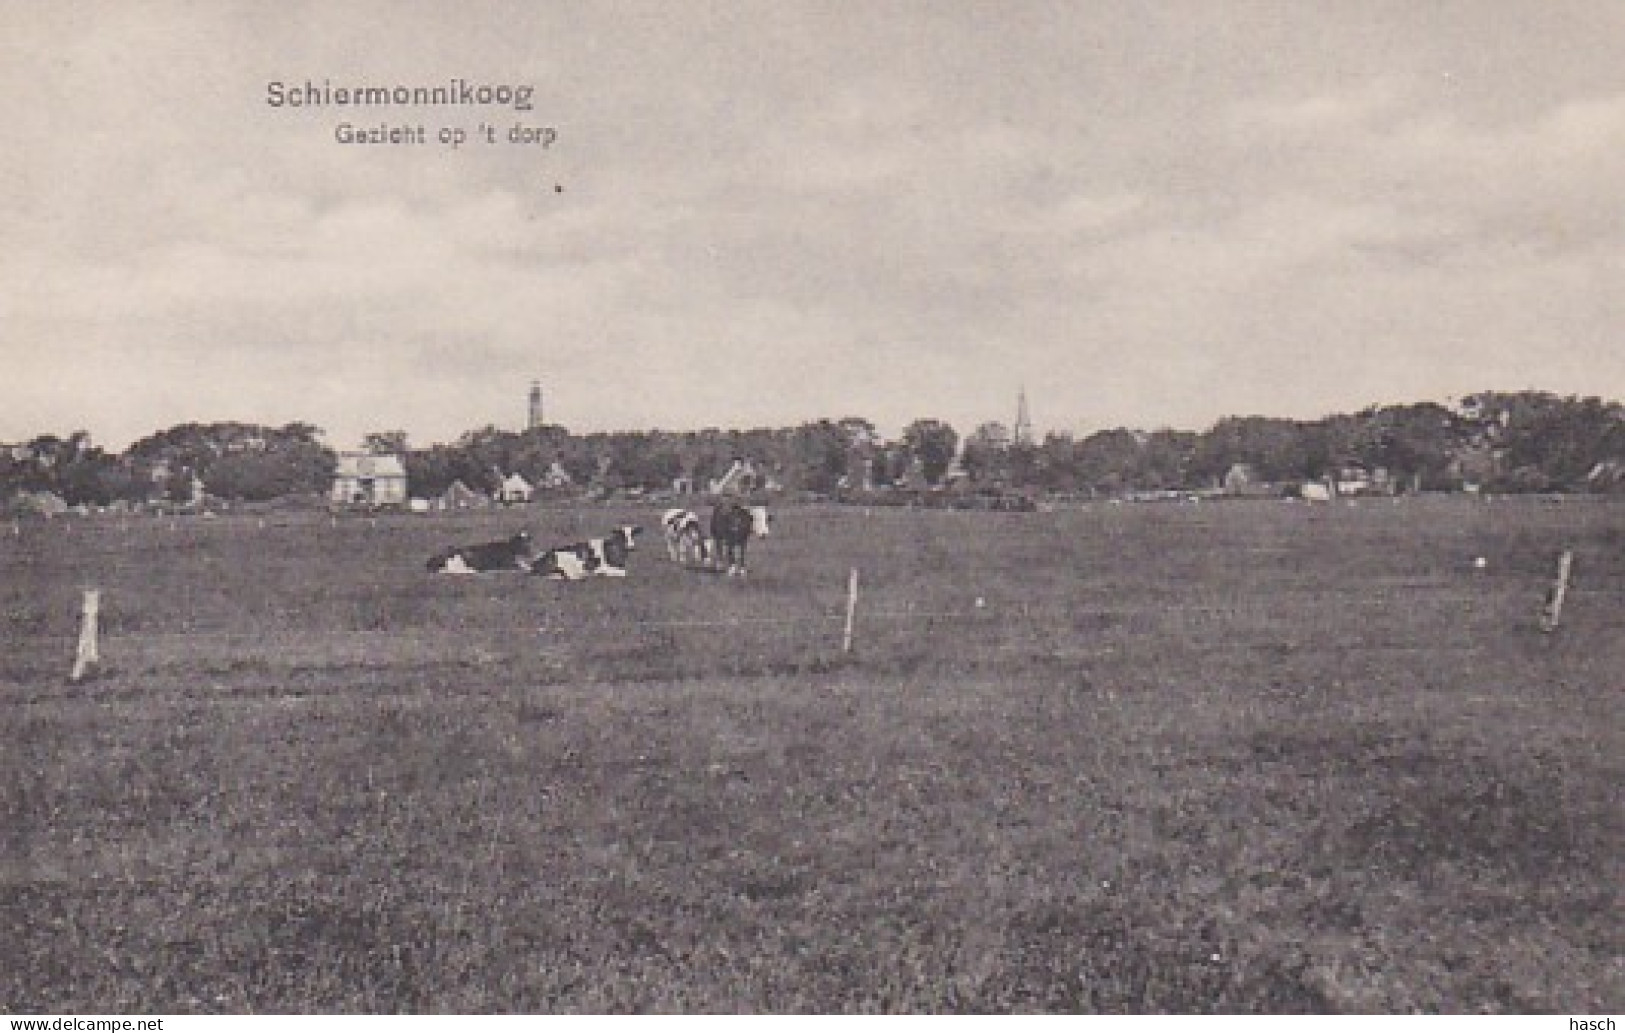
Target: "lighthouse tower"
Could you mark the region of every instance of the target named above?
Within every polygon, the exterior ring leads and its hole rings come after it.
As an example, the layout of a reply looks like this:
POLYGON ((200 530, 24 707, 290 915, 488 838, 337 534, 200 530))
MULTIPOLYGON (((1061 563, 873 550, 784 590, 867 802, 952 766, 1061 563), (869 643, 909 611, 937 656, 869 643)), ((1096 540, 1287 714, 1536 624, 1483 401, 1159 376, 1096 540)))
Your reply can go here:
POLYGON ((529 391, 527 429, 533 430, 543 425, 543 397, 540 382, 533 380, 529 391))

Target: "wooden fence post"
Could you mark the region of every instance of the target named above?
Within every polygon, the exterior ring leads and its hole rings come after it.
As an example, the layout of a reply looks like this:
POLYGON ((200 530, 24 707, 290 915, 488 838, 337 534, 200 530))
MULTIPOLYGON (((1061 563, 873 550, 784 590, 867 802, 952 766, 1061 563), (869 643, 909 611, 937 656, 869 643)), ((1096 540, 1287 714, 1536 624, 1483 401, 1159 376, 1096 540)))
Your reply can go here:
POLYGON ((1560 556, 1557 574, 1549 591, 1540 622, 1541 631, 1551 633, 1558 627, 1571 573, 1573 557, 1573 550, 1565 550, 1560 556))
POLYGON ((848 594, 842 648, 843 653, 848 654, 852 652, 853 643, 855 616, 858 593, 859 577, 858 568, 852 567, 850 573, 848 587, 848 594))
POLYGON ((70 674, 70 681, 77 682, 81 680, 93 665, 99 663, 98 637, 99 613, 99 590, 88 589, 84 591, 81 625, 74 665, 70 674))

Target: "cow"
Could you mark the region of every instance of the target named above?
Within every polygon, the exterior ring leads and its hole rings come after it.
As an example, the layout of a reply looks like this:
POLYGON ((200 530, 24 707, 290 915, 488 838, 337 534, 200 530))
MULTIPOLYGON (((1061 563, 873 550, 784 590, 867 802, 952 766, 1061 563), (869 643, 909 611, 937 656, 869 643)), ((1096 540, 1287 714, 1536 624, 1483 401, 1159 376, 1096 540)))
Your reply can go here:
POLYGON ((627 577, 626 563, 630 553, 635 547, 636 536, 644 530, 638 526, 621 526, 603 537, 549 549, 536 555, 529 566, 530 574, 568 581, 581 580, 590 576, 627 577))
POLYGON ((534 575, 569 581, 584 579, 594 573, 597 566, 594 551, 588 541, 571 545, 558 547, 541 552, 532 562, 530 573, 534 575))
POLYGON ((709 549, 700 517, 689 509, 670 509, 663 514, 662 525, 669 558, 674 562, 686 564, 706 561, 709 557, 709 549))
POLYGON ((726 563, 726 574, 744 576, 746 572, 746 550, 751 537, 765 537, 769 535, 770 517, 765 506, 746 506, 736 502, 720 502, 714 508, 711 521, 711 536, 715 543, 714 559, 726 563))
POLYGON ((526 571, 530 569, 532 554, 531 538, 527 532, 521 531, 506 540, 473 545, 450 547, 430 558, 426 564, 428 571, 436 573, 467 574, 506 571, 526 571))

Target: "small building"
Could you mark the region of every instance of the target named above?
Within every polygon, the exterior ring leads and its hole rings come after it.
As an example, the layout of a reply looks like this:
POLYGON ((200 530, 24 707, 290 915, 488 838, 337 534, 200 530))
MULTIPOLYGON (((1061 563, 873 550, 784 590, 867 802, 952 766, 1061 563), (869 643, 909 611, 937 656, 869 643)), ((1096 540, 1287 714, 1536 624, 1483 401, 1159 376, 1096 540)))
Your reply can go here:
POLYGON ((1328 481, 1309 481, 1301 485, 1299 495, 1304 501, 1319 502, 1330 502, 1335 496, 1335 489, 1333 484, 1328 481))
POLYGON ((754 463, 747 458, 736 457, 721 478, 711 480, 709 487, 710 493, 716 495, 748 495, 759 487, 760 479, 754 463))
POLYGON ((1238 462, 1232 464, 1223 476, 1221 486, 1224 492, 1231 495, 1240 495, 1248 493, 1261 480, 1255 467, 1248 463, 1238 462))
POLYGON ((1377 485, 1372 472, 1360 464, 1349 462, 1340 465, 1334 472, 1334 481, 1336 493, 1339 497, 1352 497, 1372 494, 1377 491, 1377 485))
POLYGON ((543 474, 539 485, 543 490, 556 491, 573 487, 574 482, 572 477, 556 458, 549 466, 548 470, 543 474))
POLYGON ((442 510, 459 510, 487 508, 491 503, 490 498, 470 488, 461 480, 455 480, 437 500, 438 507, 442 510))
POLYGON ((848 453, 846 472, 842 479, 844 487, 863 492, 871 492, 875 490, 875 458, 865 450, 853 449, 848 453))
POLYGON ((924 470, 924 463, 920 457, 915 456, 910 461, 903 474, 896 482, 896 487, 909 491, 925 491, 929 486, 924 470))
POLYGON ((531 502, 535 489, 524 477, 517 473, 512 473, 502 479, 498 492, 498 499, 505 503, 526 503, 531 502))
POLYGON ((407 475, 401 459, 393 455, 376 455, 368 453, 343 453, 339 456, 333 479, 330 502, 343 505, 386 506, 405 505, 407 501, 407 475))
POLYGON ((1587 490, 1600 493, 1625 491, 1625 459, 1606 459, 1596 463, 1587 475, 1585 483, 1587 490))
POLYGON ((11 508, 14 513, 25 515, 41 516, 47 519, 68 513, 70 508, 62 497, 51 491, 41 491, 33 492, 25 491, 20 493, 12 500, 11 508))

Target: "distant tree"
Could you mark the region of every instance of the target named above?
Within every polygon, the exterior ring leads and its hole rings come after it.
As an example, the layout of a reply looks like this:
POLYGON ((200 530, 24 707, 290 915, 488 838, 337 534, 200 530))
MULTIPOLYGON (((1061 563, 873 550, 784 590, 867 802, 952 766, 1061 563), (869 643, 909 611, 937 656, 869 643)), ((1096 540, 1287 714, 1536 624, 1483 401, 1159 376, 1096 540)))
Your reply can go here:
POLYGON ((150 478, 154 471, 167 470, 166 495, 179 501, 190 497, 192 476, 200 478, 210 492, 228 498, 261 499, 283 494, 323 492, 329 484, 336 457, 322 443, 323 431, 310 423, 295 422, 276 427, 230 421, 206 424, 186 423, 165 429, 134 442, 123 454, 133 470, 150 478))
POLYGON ((681 458, 673 451, 668 459, 662 445, 662 435, 658 432, 616 432, 604 436, 600 445, 598 454, 611 459, 609 487, 634 487, 650 490, 668 488, 681 469, 681 458))
POLYGON ((24 488, 23 482, 32 469, 32 464, 12 453, 10 449, 0 449, 0 500, 24 488))
POLYGON ((915 457, 902 441, 887 444, 880 448, 874 459, 873 474, 876 486, 895 485, 904 481, 915 457))
MULTIPOLYGON (((291 443, 320 444, 324 436, 322 429, 314 425, 300 421, 296 421, 277 428, 274 432, 275 436, 282 441, 291 443)), ((404 432, 397 432, 402 434, 404 440, 404 432)))
POLYGON ((1554 480, 1544 469, 1536 465, 1524 465, 1514 467, 1492 477, 1487 484, 1491 491, 1515 494, 1520 493, 1538 493, 1559 489, 1563 486, 1554 480))
POLYGON ((151 484, 149 478, 129 464, 115 457, 110 457, 99 471, 99 494, 109 503, 117 501, 143 502, 150 496, 151 484))
POLYGON ((1443 406, 1433 403, 1422 403, 1414 405, 1374 407, 1359 414, 1361 422, 1352 450, 1358 459, 1372 469, 1386 469, 1396 481, 1429 487, 1443 487, 1448 478, 1452 460, 1461 444, 1461 433, 1456 416, 1443 406))
POLYGON ((322 493, 331 482, 335 459, 331 452, 309 441, 276 441, 261 449, 234 450, 216 458, 202 476, 206 489, 213 495, 234 500, 258 501, 298 494, 322 493))
POLYGON ((544 424, 526 430, 516 437, 508 457, 510 468, 507 472, 517 472, 533 484, 538 484, 551 468, 553 463, 569 452, 572 439, 569 431, 560 425, 544 424))
POLYGON ((909 457, 921 460, 925 480, 931 484, 939 483, 955 456, 958 446, 958 435, 948 423, 934 419, 919 419, 909 424, 904 430, 902 440, 903 448, 909 457))
POLYGON ((1166 429, 1158 429, 1146 436, 1142 444, 1135 483, 1144 488, 1161 490, 1197 487, 1199 483, 1192 480, 1190 470, 1199 442, 1199 435, 1191 432, 1166 429))
POLYGON ((18 460, 11 468, 7 487, 31 491, 56 491, 60 485, 60 472, 57 465, 57 453, 61 444, 61 438, 49 434, 37 436, 26 444, 25 451, 26 459, 18 460))
POLYGON ((874 423, 867 419, 854 416, 846 416, 835 421, 849 448, 872 449, 883 443, 874 423))
POLYGON ((1625 409, 1595 397, 1545 397, 1520 399, 1524 404, 1515 409, 1500 438, 1506 462, 1515 474, 1524 471, 1513 483, 1512 490, 1543 490, 1581 487, 1588 472, 1605 459, 1617 458, 1611 451, 1622 435, 1621 426, 1625 424, 1625 409), (1545 481, 1543 487, 1527 487, 1545 481), (1540 471, 1540 478, 1527 471, 1540 471))
POLYGON ((650 455, 645 462, 645 486, 652 490, 669 491, 674 483, 684 475, 684 467, 682 458, 679 452, 672 448, 661 448, 650 455))
POLYGON ((194 471, 183 467, 170 468, 169 473, 161 479, 161 498, 171 502, 184 503, 192 500, 194 471))
POLYGON ((63 458, 66 442, 55 434, 46 433, 36 436, 28 442, 27 448, 32 457, 33 466, 44 468, 55 468, 63 458))
POLYGON ((1217 484, 1233 464, 1244 463, 1254 468, 1264 480, 1285 481, 1316 476, 1331 459, 1326 428, 1284 419, 1256 416, 1222 418, 1201 436, 1194 447, 1188 468, 1190 477, 1203 484, 1217 484))
POLYGON ((427 499, 441 496, 458 478, 456 467, 456 452, 446 445, 436 445, 430 448, 413 450, 406 453, 403 459, 403 465, 407 474, 407 490, 410 497, 427 499))
POLYGON ((470 489, 489 494, 498 490, 503 477, 514 469, 514 457, 519 452, 517 435, 490 425, 462 434, 455 446, 458 455, 455 464, 456 478, 462 480, 470 489))
POLYGON ((363 449, 373 455, 402 455, 408 451, 408 433, 403 430, 389 430, 366 433, 363 440, 363 449))
POLYGON ((811 423, 805 423, 795 429, 787 443, 788 456, 785 465, 791 482, 799 489, 824 493, 833 492, 847 468, 850 439, 838 424, 826 419, 811 423))
POLYGON ((965 438, 962 460, 967 475, 976 483, 989 485, 1006 483, 1009 479, 1010 467, 1011 435, 1008 428, 1000 422, 992 421, 980 424, 965 438))
POLYGON ((1095 490, 1110 493, 1134 487, 1137 482, 1142 446, 1140 437, 1136 432, 1123 428, 1094 432, 1077 444, 1074 453, 1074 463, 1081 479, 1095 490))
POLYGON ((1042 488, 1047 491, 1062 492, 1075 492, 1087 486, 1078 463, 1078 443, 1070 433, 1060 432, 1051 432, 1046 434, 1038 449, 1038 462, 1042 488))
POLYGON ((88 432, 79 429, 65 438, 49 433, 37 436, 28 444, 36 466, 48 470, 60 471, 79 461, 90 453, 92 448, 88 432))
POLYGON ((203 479, 206 490, 217 497, 234 500, 264 500, 288 493, 282 466, 262 454, 245 453, 223 457, 211 464, 203 479))
POLYGON ((58 472, 57 484, 64 500, 71 505, 105 506, 116 500, 131 498, 132 479, 125 465, 115 456, 105 454, 100 449, 86 448, 61 465, 58 472))

